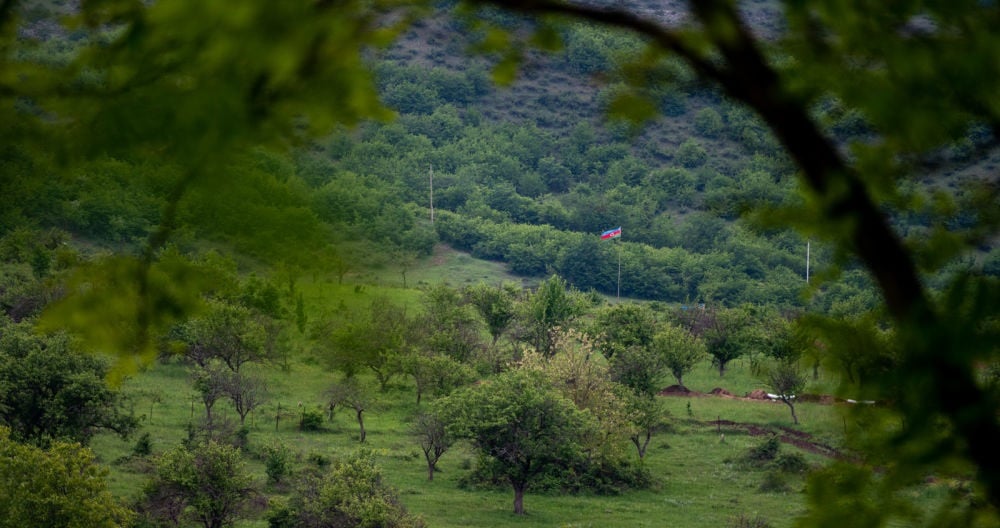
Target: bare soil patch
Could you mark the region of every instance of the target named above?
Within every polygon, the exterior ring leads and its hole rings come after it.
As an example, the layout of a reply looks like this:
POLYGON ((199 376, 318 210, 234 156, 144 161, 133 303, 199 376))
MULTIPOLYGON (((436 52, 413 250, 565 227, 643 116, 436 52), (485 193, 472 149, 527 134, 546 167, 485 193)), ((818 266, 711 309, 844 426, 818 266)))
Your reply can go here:
POLYGON ((833 446, 814 440, 812 434, 782 426, 773 426, 751 423, 743 423, 726 420, 714 420, 712 421, 694 421, 693 423, 716 428, 720 433, 724 434, 728 431, 740 431, 751 436, 775 436, 783 443, 792 445, 804 451, 839 460, 852 460, 854 459, 833 446))

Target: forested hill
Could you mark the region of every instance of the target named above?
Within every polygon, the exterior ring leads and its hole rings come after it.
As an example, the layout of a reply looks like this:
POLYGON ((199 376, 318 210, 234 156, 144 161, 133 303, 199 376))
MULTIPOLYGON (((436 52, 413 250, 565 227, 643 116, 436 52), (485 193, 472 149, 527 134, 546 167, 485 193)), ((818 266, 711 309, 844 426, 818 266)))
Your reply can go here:
MULTIPOLYGON (((762 303, 788 308, 804 306, 807 240, 788 228, 773 229, 768 213, 742 219, 751 204, 757 209, 799 204, 792 164, 756 117, 698 80, 677 61, 633 66, 622 61, 643 45, 636 38, 591 25, 553 26, 564 46, 554 54, 527 50, 519 57, 495 52, 498 34, 442 12, 415 22, 390 48, 369 55, 382 101, 397 112, 395 119, 344 129, 290 155, 262 149, 232 157, 225 168, 244 178, 240 187, 194 189, 179 205, 180 228, 171 240, 182 248, 197 250, 205 238, 251 256, 316 262, 342 276, 371 266, 404 265, 429 254, 434 244, 442 241, 479 257, 506 262, 514 273, 530 276, 559 274, 581 289, 615 293, 621 264, 621 295, 669 302, 762 303), (622 238, 601 242, 600 232, 621 226, 622 238), (643 90, 626 81, 634 75, 646 76, 643 90), (429 223, 431 177, 436 221, 429 223)), ((167 174, 139 157, 108 156, 76 167, 41 189, 11 181, 1 183, 5 227, 50 225, 99 244, 139 246, 162 220, 167 174)), ((840 266, 808 300, 809 308, 843 314, 871 308, 875 301, 867 276, 850 262, 840 262, 823 243, 810 244, 812 275, 840 266)), ((945 186, 959 201, 976 197, 962 186, 978 178, 977 165, 993 162, 990 133, 976 128, 937 154, 952 175, 945 186)), ((63 65, 73 57, 79 35, 46 30, 44 7, 37 7, 23 37, 39 39, 27 60, 63 65)), ((814 110, 841 143, 870 136, 862 115, 828 99, 814 110)), ((11 171, 57 171, 41 157, 7 146, 2 160, 11 171)), ((744 14, 761 34, 777 35, 771 2, 744 3, 744 14)), ((939 218, 914 209, 895 219, 900 231, 920 238, 939 218)), ((517 35, 526 34, 532 22, 496 11, 482 18, 517 35)), ((956 264, 997 271, 1000 256, 995 250, 956 264)), ((682 23, 667 3, 653 14, 672 23, 682 23)), ((948 220, 959 228, 976 221, 962 216, 960 205, 948 220)), ((907 191, 915 200, 925 191, 919 183, 907 191)))
MULTIPOLYGON (((620 249, 622 295, 675 302, 772 303, 787 307, 801 305, 800 293, 805 284, 807 240, 787 229, 769 230, 766 222, 739 221, 748 206, 787 205, 798 201, 792 167, 774 139, 754 116, 699 81, 677 62, 662 63, 642 74, 656 76, 655 90, 636 92, 624 84, 620 58, 635 54, 641 43, 634 38, 592 26, 560 27, 565 47, 557 53, 526 52, 508 86, 497 86, 490 81, 495 69, 504 72, 503 57, 468 51, 483 47, 486 36, 459 19, 441 16, 420 21, 380 58, 375 68, 383 100, 400 114, 393 123, 364 125, 360 130, 334 138, 304 158, 311 170, 303 175, 331 204, 319 212, 328 220, 356 224, 364 217, 364 233, 424 252, 430 248, 428 236, 408 237, 379 220, 380 201, 342 200, 344 188, 368 188, 377 195, 392 195, 421 208, 413 222, 428 217, 430 179, 433 175, 436 237, 480 257, 508 262, 513 272, 529 275, 560 274, 580 288, 615 293, 620 249), (613 243, 599 241, 601 231, 622 226, 623 238, 613 243), (626 118, 642 118, 647 111, 661 116, 639 128, 626 118)), ((844 312, 871 307, 869 282, 847 262, 846 272, 810 300, 814 308, 844 312)), ((829 133, 843 142, 869 133, 861 116, 830 100, 817 111, 828 124, 829 133)), ((943 155, 961 164, 966 149, 991 140, 972 131, 968 140, 943 155)), ((833 257, 822 244, 811 245, 812 272, 830 267, 833 257)), ((918 215, 900 219, 900 229, 921 232, 929 220, 918 215)), ((496 13, 494 23, 521 30, 526 23, 511 15, 496 13)), ((771 20, 765 13, 755 17, 751 8, 750 19, 771 20)))

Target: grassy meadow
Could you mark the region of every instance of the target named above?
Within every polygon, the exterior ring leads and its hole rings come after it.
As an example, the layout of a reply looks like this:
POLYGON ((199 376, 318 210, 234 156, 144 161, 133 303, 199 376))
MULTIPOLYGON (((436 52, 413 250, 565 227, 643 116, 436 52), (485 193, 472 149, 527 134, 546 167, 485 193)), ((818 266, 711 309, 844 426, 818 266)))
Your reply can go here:
MULTIPOLYGON (((526 517, 512 514, 512 492, 508 488, 486 491, 461 489, 458 482, 474 463, 475 457, 467 445, 457 444, 441 458, 434 480, 429 483, 423 453, 409 432, 409 419, 417 409, 412 381, 398 377, 386 393, 378 393, 374 379, 368 380, 377 402, 364 413, 367 438, 364 448, 373 450, 384 471, 384 480, 397 489, 404 504, 433 527, 616 527, 667 526, 710 527, 727 526, 735 515, 760 515, 775 527, 789 526, 804 507, 804 475, 783 474, 783 490, 763 492, 759 489, 768 476, 766 471, 744 467, 738 460, 752 447, 765 442, 767 435, 751 435, 745 426, 728 424, 753 424, 766 431, 786 427, 811 435, 816 442, 839 447, 845 425, 837 406, 802 402, 796 408, 802 424, 793 428, 788 408, 780 403, 736 398, 763 386, 752 375, 747 361, 737 360, 723 378, 706 361, 685 377, 685 385, 699 395, 661 397, 671 417, 669 429, 653 437, 644 462, 657 482, 653 488, 614 496, 537 494, 529 490, 525 499, 526 517), (708 395, 715 387, 726 388, 734 397, 708 395)), ((296 468, 320 457, 347 457, 359 449, 358 426, 352 410, 340 410, 319 431, 301 432, 298 419, 305 410, 324 411, 324 393, 337 379, 305 337, 293 329, 288 364, 263 367, 269 388, 268 402, 248 416, 247 461, 271 501, 288 490, 267 485, 262 453, 265 446, 284 445, 292 451, 296 468)), ((121 386, 136 415, 141 416, 141 431, 151 434, 153 454, 172 448, 186 437, 189 425, 203 420, 205 409, 190 383, 188 366, 170 360, 153 364, 121 386)), ((388 296, 393 302, 416 305, 420 290, 402 289, 398 273, 387 269, 382 276, 370 276, 368 282, 325 280, 299 282, 311 321, 339 310, 363 309, 376 296, 388 296)), ((446 280, 455 287, 484 280, 491 282, 508 279, 497 264, 479 261, 458 252, 442 249, 428 262, 408 273, 415 286, 446 280)), ((108 434, 96 437, 91 446, 109 468, 112 490, 124 499, 138 497, 147 478, 148 462, 130 455, 136 438, 124 441, 108 434)), ((238 416, 228 401, 220 398, 212 413, 237 428, 238 416)), ((800 453, 810 465, 824 464, 829 459, 782 443, 781 453, 800 453)), ((831 382, 822 378, 808 387, 807 392, 829 392, 831 382)), ((265 518, 241 521, 240 526, 268 526, 265 518)), ((622 448, 635 457, 635 448, 623 434, 622 448)), ((669 376, 661 381, 664 388, 676 382, 669 376)))

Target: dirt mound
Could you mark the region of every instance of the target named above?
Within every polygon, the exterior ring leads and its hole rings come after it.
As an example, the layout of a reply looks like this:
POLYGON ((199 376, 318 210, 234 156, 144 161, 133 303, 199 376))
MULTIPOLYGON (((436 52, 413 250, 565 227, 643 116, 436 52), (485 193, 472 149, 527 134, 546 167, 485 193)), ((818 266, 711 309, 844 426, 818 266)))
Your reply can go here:
POLYGON ((720 396, 724 396, 733 397, 734 394, 723 388, 718 387, 711 390, 709 394, 720 396))
POLYGON ((747 394, 747 398, 757 400, 769 400, 767 392, 761 389, 756 389, 747 394))
POLYGON ((661 395, 690 395, 693 393, 689 389, 681 385, 672 385, 661 390, 658 394, 661 395))

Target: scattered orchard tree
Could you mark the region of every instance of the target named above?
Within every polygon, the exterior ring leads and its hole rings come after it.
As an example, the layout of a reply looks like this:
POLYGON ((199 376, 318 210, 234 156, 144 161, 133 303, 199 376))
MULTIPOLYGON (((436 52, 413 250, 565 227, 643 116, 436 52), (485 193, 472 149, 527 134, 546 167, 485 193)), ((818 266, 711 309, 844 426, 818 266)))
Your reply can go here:
POLYGON ((669 323, 662 327, 653 339, 652 347, 656 354, 675 378, 678 385, 683 386, 683 376, 692 371, 695 366, 707 356, 704 344, 699 339, 683 328, 669 323))
POLYGON ((246 307, 210 299, 208 313, 183 324, 182 340, 186 342, 185 356, 197 365, 204 367, 213 359, 217 359, 233 372, 238 372, 247 362, 264 360, 266 336, 264 328, 246 307))
POLYGON ((476 377, 476 373, 469 365, 457 361, 449 356, 423 351, 414 350, 400 359, 402 370, 414 379, 416 391, 416 404, 420 404, 425 393, 429 393, 437 396, 449 394, 453 389, 472 382, 476 377))
POLYGON ((525 337, 534 349, 546 355, 552 355, 555 351, 555 342, 559 327, 565 327, 581 314, 585 307, 585 302, 578 293, 570 290, 565 280, 557 276, 553 275, 541 283, 536 290, 526 301, 522 307, 522 321, 527 330, 525 337))
POLYGON ((253 411, 265 403, 268 393, 267 386, 262 376, 245 370, 244 371, 231 373, 225 379, 225 391, 232 403, 240 418, 240 425, 245 425, 246 418, 253 411))
POLYGON ((635 303, 621 303, 602 309, 597 313, 590 333, 594 336, 595 348, 610 360, 618 352, 632 347, 647 348, 651 344, 655 333, 657 324, 654 314, 648 305, 635 303))
POLYGON ((0 528, 20 528, 30 526, 42 526, 54 528, 124 528, 132 525, 134 513, 118 502, 108 488, 107 469, 98 464, 90 450, 79 445, 54 441, 45 449, 15 441, 6 427, 0 425, 0 528))
POLYGON ((807 380, 806 376, 795 360, 782 360, 776 362, 767 369, 765 376, 767 387, 784 403, 789 407, 794 425, 799 423, 795 410, 795 398, 800 395, 806 384, 807 380))
POLYGON ((454 440, 448 432, 443 421, 436 415, 432 413, 420 413, 414 419, 411 431, 417 439, 424 454, 428 469, 428 480, 433 480, 437 462, 451 446, 454 440))
POLYGON ((383 392, 387 391, 389 382, 400 372, 399 356, 406 346, 412 324, 404 308, 394 305, 385 298, 380 297, 373 300, 367 311, 354 319, 350 320, 330 331, 328 335, 319 337, 329 341, 327 358, 334 369, 341 371, 346 377, 352 377, 360 370, 366 368, 374 373, 383 392))
POLYGON ((655 346, 632 346, 618 351, 614 356, 609 359, 609 375, 612 380, 625 386, 635 392, 651 396, 655 394, 660 388, 658 384, 663 376, 666 365, 663 358, 654 347, 655 346))
POLYGON ((392 528, 423 528, 425 524, 422 519, 409 513, 401 503, 396 492, 383 481, 381 468, 377 465, 371 452, 363 450, 347 458, 335 460, 333 464, 322 471, 308 471, 296 482, 287 506, 277 508, 269 515, 269 526, 276 528, 375 527, 392 528))
POLYGON ((28 322, 13 324, 0 314, 0 424, 10 428, 10 436, 17 440, 43 446, 56 439, 86 443, 98 430, 111 430, 126 438, 137 426, 137 420, 122 408, 121 395, 107 385, 108 366, 98 358, 74 349, 66 335, 41 335, 34 332, 28 322))
POLYGON ((629 433, 629 438, 636 448, 639 459, 643 459, 653 435, 667 426, 668 411, 663 407, 662 403, 657 397, 643 394, 629 393, 621 396, 626 403, 627 421, 626 426, 629 433))
POLYGON ((248 502, 257 492, 250 474, 238 448, 208 440, 191 447, 180 446, 164 453, 157 458, 154 478, 147 487, 144 501, 141 508, 148 516, 162 520, 177 520, 197 523, 206 528, 222 528, 233 525, 242 513, 248 502), (163 519, 164 514, 173 519, 163 519))
POLYGON ((536 477, 543 474, 551 467, 568 467, 583 455, 581 443, 593 426, 586 415, 576 408, 572 402, 550 387, 539 373, 520 370, 502 374, 480 385, 459 390, 447 397, 437 401, 435 407, 446 424, 447 432, 457 438, 470 440, 491 472, 509 482, 514 492, 513 513, 520 515, 525 513, 523 501, 525 492, 536 477))
POLYGON ((425 292, 422 301, 424 311, 414 318, 410 340, 418 342, 421 348, 435 354, 443 354, 459 362, 468 362, 480 345, 479 328, 474 315, 459 291, 442 284, 434 287, 425 292))
POLYGON ((329 413, 331 418, 339 405, 353 410, 359 426, 359 442, 364 443, 366 439, 366 431, 363 416, 364 411, 372 406, 373 402, 370 392, 357 378, 347 378, 331 386, 327 391, 329 413))
POLYGON ((481 283, 475 286, 468 287, 465 291, 465 295, 487 326, 492 340, 492 346, 496 347, 498 340, 513 322, 516 316, 515 303, 519 293, 519 288, 510 282, 494 287, 481 283))
POLYGON ((228 386, 232 373, 227 368, 217 361, 212 361, 207 363, 202 367, 195 369, 192 375, 192 385, 200 397, 205 409, 205 421, 210 425, 213 421, 213 407, 219 399, 227 395, 228 386))

